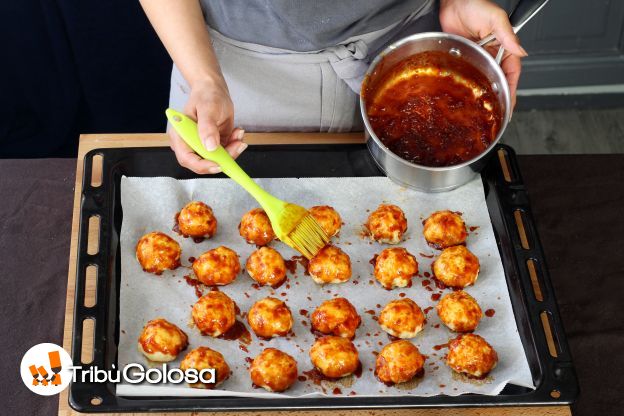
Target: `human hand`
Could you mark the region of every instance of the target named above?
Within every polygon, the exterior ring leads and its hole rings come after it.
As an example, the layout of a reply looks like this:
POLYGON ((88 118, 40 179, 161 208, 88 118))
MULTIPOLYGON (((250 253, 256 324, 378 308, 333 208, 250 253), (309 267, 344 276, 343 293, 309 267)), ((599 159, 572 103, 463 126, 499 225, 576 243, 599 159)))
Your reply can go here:
POLYGON ((494 3, 488 0, 441 0, 439 17, 443 31, 459 35, 477 41, 492 33, 496 36, 496 40, 490 43, 487 48, 494 56, 501 44, 505 49, 505 53, 501 62, 501 66, 509 85, 513 108, 516 102, 516 92, 521 69, 521 58, 529 55, 520 44, 518 37, 514 33, 507 14, 504 10, 494 3))
MULTIPOLYGON (((237 158, 248 146, 242 141, 244 134, 244 130, 240 128, 234 128, 234 108, 226 86, 224 82, 202 81, 192 85, 190 97, 183 112, 197 122, 199 136, 206 149, 210 151, 215 150, 220 143, 233 158, 237 158)), ((173 128, 168 131, 170 138, 170 145, 176 156, 178 164, 199 174, 215 174, 221 172, 220 167, 213 162, 204 159, 195 153, 180 137, 173 128)))

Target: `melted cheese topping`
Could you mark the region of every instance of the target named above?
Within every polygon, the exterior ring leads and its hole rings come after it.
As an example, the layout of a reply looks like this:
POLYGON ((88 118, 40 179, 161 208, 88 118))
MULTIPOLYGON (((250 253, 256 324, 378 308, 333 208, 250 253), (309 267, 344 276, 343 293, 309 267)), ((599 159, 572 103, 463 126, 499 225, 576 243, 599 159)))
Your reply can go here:
POLYGON ((459 336, 450 342, 446 362, 449 367, 457 372, 464 373, 477 378, 485 377, 497 365, 498 357, 496 352, 491 345, 478 335, 474 334, 465 334, 459 336))
POLYGON ((400 242, 407 229, 407 221, 403 212, 398 206, 382 204, 374 211, 370 214, 364 228, 367 229, 372 240, 383 243, 392 244, 396 244, 400 242))
POLYGON ((258 246, 263 246, 269 244, 276 236, 271 225, 269 218, 263 209, 259 208, 255 208, 244 214, 239 225, 239 234, 250 244, 254 244, 258 246))
POLYGON ((287 390, 297 379, 298 370, 296 360, 289 355, 275 348, 266 348, 254 359, 249 370, 251 379, 254 384, 263 388, 271 392, 281 392, 287 390))
POLYGON ((464 246, 453 246, 443 250, 439 257, 433 263, 432 270, 436 278, 447 286, 452 287, 463 288, 471 285, 476 282, 479 272, 480 266, 478 258, 464 246))
POLYGON ((311 323, 313 329, 324 334, 329 334, 352 339, 355 337, 355 333, 361 322, 361 318, 352 304, 346 298, 335 298, 324 302, 311 314, 311 323))
POLYGON ((179 231, 184 236, 209 238, 215 235, 217 228, 217 221, 211 208, 203 202, 197 201, 192 201, 185 206, 180 212, 177 217, 179 231))
POLYGON ((285 302, 275 298, 267 297, 256 302, 249 311, 247 317, 249 325, 256 335, 267 338, 282 336, 286 336, 291 329, 293 324, 293 320, 291 312, 285 302))
POLYGON ((350 260, 349 256, 336 246, 327 245, 316 254, 310 261, 308 265, 308 272, 314 281, 320 284, 331 283, 342 283, 349 280, 352 273, 350 260))
POLYGON ((201 383, 201 382, 190 384, 190 387, 195 388, 212 389, 229 378, 231 372, 229 367, 222 354, 216 351, 206 347, 200 346, 187 354, 180 364, 180 368, 183 372, 189 369, 195 369, 199 371, 206 369, 215 369, 215 383, 201 383))
POLYGON ((467 332, 474 331, 477 327, 482 316, 482 311, 476 300, 466 292, 462 291, 458 291, 445 294, 436 306, 436 309, 441 321, 450 329, 457 332, 467 332))
POLYGON ((136 257, 144 271, 158 275, 167 270, 173 270, 180 266, 181 249, 179 244, 169 236, 161 232, 151 232, 141 237, 136 246, 136 257))
POLYGON ((324 376, 332 378, 338 378, 347 376, 355 372, 359 365, 359 358, 357 350, 352 342, 345 338, 333 336, 326 336, 317 340, 311 348, 309 353, 312 363, 324 376))
POLYGON ((282 282, 286 277, 286 267, 283 259, 279 252, 272 248, 268 247, 261 247, 250 255, 246 263, 246 269, 251 278, 261 285, 269 285, 274 286, 282 282))
POLYGON ((339 214, 333 207, 327 206, 315 206, 310 208, 308 212, 317 222, 329 237, 334 236, 338 234, 341 228, 342 224, 342 220, 339 214))
POLYGON ((376 361, 375 374, 380 381, 393 384, 406 382, 417 376, 422 375, 424 371, 424 363, 425 359, 416 346, 406 340, 399 340, 386 345, 377 356, 376 361))
POLYGON ((415 336, 422 330, 425 323, 425 316, 420 307, 411 299, 405 298, 389 302, 383 309, 379 315, 378 322, 381 328, 386 332, 398 338, 411 338, 415 336))
POLYGON ((383 250, 376 258, 374 269, 375 278, 387 289, 391 289, 395 287, 405 287, 409 285, 414 275, 418 274, 418 263, 413 255, 410 254, 406 249, 397 247, 383 250))
POLYGON ((467 232, 465 224, 460 215, 450 211, 447 210, 435 212, 428 217, 424 223, 423 233, 425 238, 429 245, 437 249, 441 249, 465 243, 467 236, 467 232))
POLYGON ((193 262, 193 270, 198 280, 205 284, 210 286, 219 285, 226 285, 234 281, 240 271, 240 264, 238 256, 235 251, 223 246, 210 250, 203 254, 193 262))
POLYGON ((159 362, 166 362, 174 360, 180 352, 187 348, 188 344, 188 337, 185 332, 173 324, 162 318, 158 318, 148 322, 144 327, 140 335, 138 342, 139 351, 143 353, 149 360, 159 362))
POLYGON ((199 299, 194 305, 192 309, 192 317, 197 327, 202 334, 217 337, 225 333, 235 324, 236 316, 236 307, 234 302, 225 293, 217 291, 211 291, 199 299))

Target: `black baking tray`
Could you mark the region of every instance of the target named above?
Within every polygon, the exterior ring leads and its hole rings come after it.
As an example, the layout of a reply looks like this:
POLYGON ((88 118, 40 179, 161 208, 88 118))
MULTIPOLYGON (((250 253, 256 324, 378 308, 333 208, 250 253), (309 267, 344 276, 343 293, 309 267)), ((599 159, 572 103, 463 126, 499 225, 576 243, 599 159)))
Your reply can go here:
MULTIPOLYGON (((441 395, 432 397, 328 397, 271 399, 228 397, 183 398, 177 397, 119 397, 113 383, 74 382, 69 387, 69 402, 72 408, 81 412, 112 412, 258 410, 443 407, 555 405, 570 404, 578 394, 578 384, 539 239, 532 219, 528 196, 522 182, 513 150, 509 146, 499 145, 482 174, 488 208, 505 272, 515 316, 536 389, 507 385, 498 396, 468 394, 454 397, 441 395), (527 264, 530 259, 536 267, 542 301, 538 300, 527 264), (548 321, 552 334, 551 343, 543 328, 544 315, 548 321), (525 238, 517 226, 516 215, 522 215, 525 238)), ((88 365, 104 369, 116 368, 119 331, 120 251, 119 240, 123 214, 120 196, 120 183, 122 175, 140 177, 166 176, 181 179, 195 178, 199 176, 179 166, 170 148, 115 148, 92 150, 85 156, 82 186, 72 346, 73 363, 82 363, 83 320, 91 319, 95 322, 93 361, 88 365), (86 268, 91 265, 97 267, 96 302, 91 308, 84 305, 86 268), (98 254, 87 254, 89 219, 92 215, 100 218, 98 254), (95 155, 102 157, 102 177, 100 186, 92 186, 91 174, 95 155)), ((251 145, 238 161, 252 177, 366 177, 383 175, 374 162, 364 144, 319 145, 251 145)), ((217 174, 206 178, 224 177, 217 174)))

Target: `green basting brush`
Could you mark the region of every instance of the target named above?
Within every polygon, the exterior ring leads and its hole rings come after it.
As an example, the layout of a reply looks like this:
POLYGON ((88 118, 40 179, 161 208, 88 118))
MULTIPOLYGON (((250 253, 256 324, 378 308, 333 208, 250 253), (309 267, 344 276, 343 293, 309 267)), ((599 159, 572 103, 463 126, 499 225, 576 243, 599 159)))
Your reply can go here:
POLYGON ((257 201, 267 214, 271 222, 272 227, 277 237, 283 242, 299 252, 309 259, 313 257, 329 242, 329 238, 321 227, 305 208, 279 199, 268 193, 252 180, 220 144, 215 151, 208 151, 203 145, 199 137, 196 123, 187 116, 172 109, 167 109, 166 114, 169 121, 180 136, 198 155, 219 165, 224 173, 241 186, 257 201))

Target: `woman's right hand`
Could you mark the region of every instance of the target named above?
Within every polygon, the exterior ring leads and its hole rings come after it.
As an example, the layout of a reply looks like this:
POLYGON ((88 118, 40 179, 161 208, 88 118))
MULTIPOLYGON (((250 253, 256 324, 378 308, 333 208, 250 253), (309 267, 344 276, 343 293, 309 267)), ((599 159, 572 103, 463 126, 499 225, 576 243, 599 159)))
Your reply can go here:
MULTIPOLYGON (((237 158, 248 146, 243 141, 244 130, 240 128, 234 128, 234 108, 225 82, 199 81, 192 85, 189 99, 183 112, 197 122, 199 137, 207 150, 215 150, 220 143, 233 158, 237 158)), ((168 132, 170 137, 170 144, 180 165, 199 174, 215 174, 221 172, 220 167, 215 163, 202 158, 198 155, 183 141, 174 129, 170 128, 168 132)))
MULTIPOLYGON (((141 4, 158 35, 175 63, 191 87, 191 94, 183 111, 197 122, 200 138, 207 150, 214 150, 220 142, 234 159, 248 147, 242 141, 244 131, 240 128, 233 128, 234 110, 227 86, 220 69, 216 55, 213 49, 199 1, 195 0, 178 0, 174 1, 152 0, 140 0, 141 4)), ((173 129, 168 129, 172 148, 180 165, 200 174, 220 172, 220 168, 214 163, 203 159, 192 151, 173 129)))

